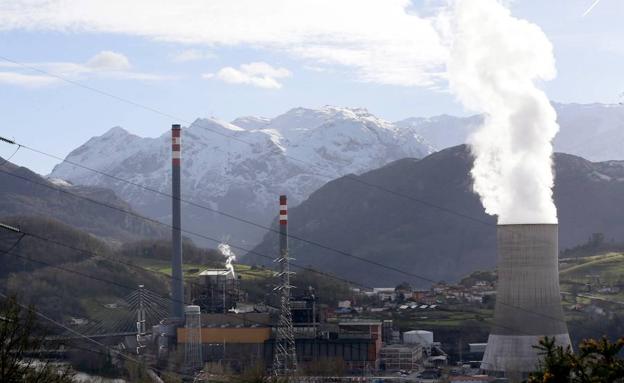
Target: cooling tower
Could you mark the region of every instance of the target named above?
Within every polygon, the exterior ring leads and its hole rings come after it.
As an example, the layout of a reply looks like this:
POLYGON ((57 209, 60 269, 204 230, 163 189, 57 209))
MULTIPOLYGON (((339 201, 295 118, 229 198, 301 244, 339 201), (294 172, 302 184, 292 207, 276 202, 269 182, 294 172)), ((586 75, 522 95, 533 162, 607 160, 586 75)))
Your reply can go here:
POLYGON ((489 337, 481 368, 492 375, 505 376, 513 380, 520 379, 536 369, 540 356, 533 347, 543 336, 556 337, 557 344, 566 346, 571 345, 561 306, 558 270, 558 225, 554 224, 515 224, 497 226, 498 280, 494 324, 489 337))

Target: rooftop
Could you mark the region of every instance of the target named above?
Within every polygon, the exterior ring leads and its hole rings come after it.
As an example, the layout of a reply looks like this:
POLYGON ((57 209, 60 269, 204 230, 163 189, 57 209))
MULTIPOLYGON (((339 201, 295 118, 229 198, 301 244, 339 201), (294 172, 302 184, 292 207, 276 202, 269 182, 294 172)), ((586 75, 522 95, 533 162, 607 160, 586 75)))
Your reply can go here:
POLYGON ((231 274, 231 270, 229 269, 207 269, 199 273, 200 276, 222 276, 226 275, 231 274))

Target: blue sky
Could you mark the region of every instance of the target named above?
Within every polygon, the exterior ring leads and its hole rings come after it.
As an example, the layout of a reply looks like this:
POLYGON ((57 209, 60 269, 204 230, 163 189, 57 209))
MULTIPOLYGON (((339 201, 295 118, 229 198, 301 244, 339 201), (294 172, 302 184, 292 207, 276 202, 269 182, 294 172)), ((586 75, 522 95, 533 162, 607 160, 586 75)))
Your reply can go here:
MULTIPOLYGON (((442 1, 417 1, 405 6, 405 0, 282 1, 278 0, 215 2, 215 9, 204 9, 207 2, 189 2, 188 8, 173 7, 174 2, 132 1, 133 9, 124 9, 125 1, 64 2, 62 7, 54 0, 44 0, 35 8, 20 0, 0 3, 0 56, 49 72, 175 116, 175 120, 58 80, 41 73, 0 60, 0 99, 3 121, 0 134, 62 157, 94 135, 99 135, 116 125, 142 136, 158 136, 168 129, 171 123, 212 116, 228 121, 243 115, 275 116, 297 106, 316 107, 327 104, 366 108, 384 119, 397 120, 413 116, 468 114, 446 89, 443 74, 444 54, 431 34, 433 16, 447 3, 442 1)), ((595 0, 507 1, 513 15, 539 25, 553 44, 558 77, 542 85, 550 99, 562 102, 620 102, 624 86, 622 67, 624 52, 623 1, 603 0, 585 17, 580 16, 595 0)), ((22 150, 12 160, 45 175, 55 163, 51 159, 22 150)), ((14 149, 1 144, 0 155, 6 158, 14 149)))

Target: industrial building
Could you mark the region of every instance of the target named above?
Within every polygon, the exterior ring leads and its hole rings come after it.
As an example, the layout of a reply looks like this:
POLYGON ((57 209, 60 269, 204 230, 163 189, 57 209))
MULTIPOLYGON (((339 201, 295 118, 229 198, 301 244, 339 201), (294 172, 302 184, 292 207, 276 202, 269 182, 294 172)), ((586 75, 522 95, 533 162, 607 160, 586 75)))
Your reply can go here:
MULTIPOLYGON (((234 371, 260 364, 268 367, 273 359, 275 336, 274 319, 267 313, 255 313, 237 314, 230 313, 226 314, 201 314, 202 326, 201 331, 202 353, 205 362, 209 361, 227 365, 234 371)), ((379 369, 379 359, 381 348, 381 321, 350 321, 337 324, 326 324, 314 327, 318 332, 303 331, 295 332, 296 355, 299 363, 304 366, 308 363, 322 359, 336 359, 342 361, 349 371, 371 371, 379 369)), ((188 329, 180 327, 176 329, 178 346, 185 346, 188 341, 188 329)), ((310 327, 297 327, 304 330, 310 327)))
MULTIPOLYGON (((216 363, 233 371, 241 371, 249 367, 264 366, 277 375, 288 375, 296 372, 301 366, 321 360, 337 360, 350 372, 370 372, 379 371, 383 341, 391 342, 399 340, 399 333, 392 328, 392 321, 352 320, 328 323, 318 309, 315 291, 310 288, 297 298, 290 295, 290 277, 287 227, 288 217, 286 196, 280 196, 279 214, 280 236, 280 253, 275 260, 279 262, 281 283, 275 289, 280 292, 280 309, 269 308, 264 312, 239 313, 235 310, 240 300, 239 282, 233 267, 233 253, 229 252, 225 267, 220 269, 208 269, 201 272, 189 292, 185 295, 182 268, 180 189, 181 183, 181 129, 179 125, 173 125, 172 132, 172 293, 174 302, 171 316, 152 328, 152 340, 160 358, 165 358, 174 347, 185 351, 185 364, 188 369, 196 371, 206 362, 216 363), (190 296, 192 305, 183 306, 185 296, 190 296)), ((385 362, 390 368, 411 369, 421 360, 429 342, 414 342, 406 346, 387 347, 383 352, 385 362)))
POLYGON ((391 371, 398 371, 403 370, 410 371, 418 369, 422 362, 424 355, 422 346, 418 345, 412 345, 393 344, 389 345, 386 345, 381 348, 380 355, 380 366, 382 370, 391 371))
POLYGON ((238 279, 236 277, 233 268, 225 269, 208 269, 199 273, 196 283, 192 284, 191 294, 193 304, 198 305, 203 313, 224 313, 235 308, 240 296, 238 279))

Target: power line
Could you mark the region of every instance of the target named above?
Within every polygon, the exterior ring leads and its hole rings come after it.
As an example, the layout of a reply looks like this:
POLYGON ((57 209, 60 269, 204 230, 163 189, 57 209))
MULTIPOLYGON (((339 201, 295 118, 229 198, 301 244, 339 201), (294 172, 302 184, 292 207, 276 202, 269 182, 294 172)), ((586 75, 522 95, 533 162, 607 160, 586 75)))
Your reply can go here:
MULTIPOLYGON (((93 257, 99 257, 108 259, 142 271, 150 272, 165 276, 172 280, 180 280, 173 276, 155 271, 130 262, 126 262, 118 257, 113 257, 80 248, 48 238, 39 235, 31 232, 21 232, 25 235, 60 246, 76 251, 84 253, 93 257)), ((295 264, 291 262, 292 265, 300 269, 315 273, 326 277, 332 279, 349 284, 371 289, 372 287, 340 277, 318 270, 308 267, 295 264)), ((268 255, 257 252, 250 251, 250 253, 273 261, 275 258, 268 255)), ((192 285, 195 283, 191 281, 187 281, 192 285)))
MULTIPOLYGON (((64 247, 90 255, 92 257, 97 257, 106 258, 112 261, 127 265, 149 273, 166 276, 171 279, 175 279, 174 277, 131 263, 125 262, 120 259, 106 256, 102 254, 80 248, 33 233, 21 230, 19 240, 8 250, 3 252, 25 260, 41 264, 64 271, 80 275, 84 277, 100 281, 100 282, 113 284, 119 287, 134 290, 136 286, 128 286, 120 283, 84 273, 57 265, 52 264, 44 261, 34 259, 11 252, 25 236, 30 236, 36 239, 40 240, 64 247)), ((370 289, 373 287, 368 286, 313 269, 292 264, 296 267, 328 277, 349 284, 359 286, 370 289)), ((172 297, 162 296, 158 297, 172 301, 172 297)), ((272 259, 275 258, 262 254, 258 253, 258 255, 272 259)), ((190 284, 194 283, 189 281, 190 284)))
MULTIPOLYGON (((191 125, 194 123, 184 119, 162 111, 158 109, 87 85, 24 63, 0 55, 0 59, 46 75, 51 76, 71 84, 82 88, 136 107, 191 125)), ((447 208, 401 193, 365 181, 348 174, 342 177, 353 180, 361 184, 404 198, 411 200, 432 208, 467 219, 487 225, 492 225, 490 223, 465 214, 459 213, 447 208)), ((86 170, 94 171, 102 175, 143 188, 171 197, 171 195, 144 186, 85 166, 63 158, 27 146, 21 145, 30 150, 85 169, 86 170)), ((311 168, 315 168, 324 171, 322 167, 316 164, 289 155, 281 152, 271 152, 271 154, 283 156, 306 165, 311 168)), ((213 133, 245 144, 251 146, 255 145, 253 143, 232 135, 225 134, 216 130, 205 127, 205 129, 213 133)), ((220 214, 222 213, 206 206, 200 205, 190 201, 182 200, 181 201, 192 204, 196 207, 203 208, 220 214)), ((334 178, 334 175, 312 174, 330 179, 334 178)), ((13 140, 9 140, 4 138, 1 140, 11 144, 18 144, 13 140)), ((223 214, 233 219, 240 220, 240 218, 223 214)), ((244 222, 256 226, 260 225, 249 221, 244 222)), ((258 226, 270 230, 272 230, 262 225, 258 226)))
MULTIPOLYGON (((1 167, 10 162, 11 159, 15 156, 22 146, 18 144, 15 145, 18 145, 13 153, 8 157, 4 159, 0 166, 1 167)), ((3 141, 11 143, 11 141, 7 140, 2 137, 0 137, 0 140, 3 141)), ((13 144, 15 144, 14 141, 13 144)))
MULTIPOLYGON (((134 286, 130 287, 113 281, 109 281, 101 278, 92 276, 73 270, 61 267, 57 265, 53 265, 43 261, 36 260, 13 253, 10 253, 19 258, 43 264, 55 268, 72 273, 74 273, 106 283, 110 283, 126 288, 134 290, 134 286)), ((502 302, 498 302, 499 304, 522 311, 540 316, 547 319, 558 321, 562 321, 566 324, 565 320, 527 309, 526 308, 502 302)), ((145 271, 151 273, 155 273, 162 274, 153 270, 142 268, 145 271)), ((160 297, 174 302, 174 298, 163 296, 160 297)), ((403 272, 409 275, 415 276, 419 278, 425 278, 408 272, 403 272)), ((22 232, 22 237, 30 234, 22 232)), ((341 278, 333 276, 334 279, 342 280, 341 278)), ((429 279, 433 283, 437 283, 430 279, 429 279)), ((41 239, 46 240, 42 237, 38 237, 41 239)), ((351 281, 343 280, 348 283, 351 281)), ((185 304, 187 302, 181 302, 185 304)), ((97 255, 97 253, 93 253, 97 255)))
MULTIPOLYGON (((69 269, 56 265, 22 256, 13 252, 1 251, 6 254, 11 255, 34 262, 42 264, 67 272, 76 274, 86 278, 93 279, 102 282, 107 283, 134 290, 135 286, 128 286, 112 281, 97 277, 84 273, 69 269)), ((551 317, 547 315, 511 305, 506 305, 541 316, 545 318, 559 321, 563 321, 558 318, 551 317)), ((511 328, 510 326, 493 324, 501 328, 514 330, 523 333, 522 330, 511 328)), ((156 296, 173 302, 175 300, 171 297, 161 296, 153 292, 156 296)), ((249 319, 245 319, 249 322, 262 325, 266 325, 266 323, 249 319)), ((71 330, 72 333, 77 334, 82 337, 89 338, 83 334, 79 333, 74 330, 71 330)), ((236 318, 235 315, 224 313, 225 316, 236 318)), ((481 315, 481 313, 472 312, 475 314, 481 315)))
MULTIPOLYGON (((49 188, 89 202, 127 214, 153 223, 171 228, 172 226, 154 219, 148 218, 128 210, 83 196, 72 193, 66 190, 57 188, 51 185, 26 178, 0 169, 0 173, 3 173, 43 187, 49 188)), ((47 238, 34 233, 25 233, 30 236, 77 251, 96 256, 105 257, 105 255, 96 253, 57 241, 53 239, 47 238)), ((357 282, 338 277, 328 273, 294 263, 291 263, 294 267, 319 274, 329 278, 345 282, 352 285, 357 285, 367 288, 371 288, 357 282)), ((236 245, 230 245, 232 248, 270 260, 274 260, 274 257, 236 245)), ((182 230, 183 233, 211 241, 217 243, 222 243, 218 239, 198 233, 185 230, 182 230)), ((144 270, 149 270, 131 263, 127 263, 115 257, 114 261, 136 268, 144 270)), ((170 277, 174 280, 178 280, 172 276, 170 277)))
MULTIPOLYGON (((0 56, 1 59, 61 80, 79 87, 151 112, 191 124, 191 122, 181 119, 152 107, 101 90, 64 77, 53 73, 0 56)), ((369 186, 388 193, 417 202, 424 205, 459 217, 490 226, 496 226, 496 225, 462 213, 410 196, 390 190, 379 185, 372 184, 355 177, 348 175, 344 177, 353 180, 363 185, 369 186)), ((344 256, 350 257, 373 265, 435 283, 435 281, 412 273, 408 273, 398 268, 389 266, 361 257, 306 239, 291 235, 290 237, 297 240, 328 250, 336 252, 344 256)), ((275 229, 238 217, 209 208, 189 201, 184 201, 197 207, 206 209, 211 211, 228 217, 235 220, 271 231, 277 232, 275 229)), ((250 145, 254 144, 245 140, 210 129, 206 129, 214 133, 224 137, 250 145)), ((283 153, 271 152, 271 154, 280 154, 287 158, 309 165, 309 163, 283 153)), ((16 143, 6 139, 1 140, 5 142, 14 144, 16 143)), ((19 145, 11 157, 20 149, 19 145)))
MULTIPOLYGON (((80 196, 63 189, 54 187, 50 185, 39 182, 2 170, 0 172, 30 182, 79 198, 84 199, 90 202, 109 208, 117 210, 123 213, 131 215, 137 218, 142 219, 171 228, 173 226, 150 218, 144 217, 136 213, 86 197, 80 196)), ((401 269, 397 267, 385 265, 385 264, 348 253, 338 249, 311 241, 308 242, 319 247, 332 251, 344 256, 359 260, 366 263, 407 276, 419 279, 434 284, 438 282, 434 280, 411 272, 409 272, 401 269)), ((219 244, 221 241, 201 234, 192 232, 185 230, 181 230, 182 232, 212 241, 219 244)), ((231 247, 248 252, 251 254, 259 255, 257 252, 246 249, 236 245, 231 245, 231 247)), ((541 315, 541 313, 537 313, 523 308, 512 305, 507 305, 510 307, 536 314, 541 315)), ((296 239, 306 242, 309 240, 289 235, 290 238, 296 239)), ((492 226, 497 226, 477 219, 478 222, 492 226)), ((449 212, 455 213, 451 209, 449 212)), ((265 254, 260 256, 267 257, 265 254)))
MULTIPOLYGON (((289 233, 288 237, 301 242, 373 265, 403 274, 407 275, 404 271, 397 267, 388 266, 378 262, 311 240, 295 235, 289 233)), ((448 213, 486 225, 495 227, 496 225, 452 210, 432 203, 390 190, 379 185, 372 184, 357 178, 348 178, 357 182, 419 203, 448 213)), ((172 226, 161 222, 157 220, 145 217, 136 213, 102 203, 98 201, 69 192, 65 190, 5 171, 0 170, 0 172, 45 187, 60 191, 69 195, 79 198, 129 214, 137 218, 146 220, 157 224, 166 226, 171 228, 172 226)), ((279 230, 227 213, 190 201, 183 199, 179 200, 198 208, 213 212, 244 223, 275 233, 279 233, 279 230)), ((70 161, 70 163, 105 176, 121 181, 170 198, 175 198, 171 195, 133 182, 70 161)), ((221 242, 218 240, 185 230, 181 230, 186 234, 192 235, 219 243, 221 242)), ((239 246, 231 245, 231 246, 250 253, 255 254, 252 250, 244 249, 239 246)), ((426 281, 436 283, 433 280, 414 275, 410 275, 426 281)), ((21 145, 25 148, 32 150, 29 146, 21 145)), ((37 150, 37 152, 47 155, 49 154, 37 150)), ((61 159, 53 155, 48 155, 54 158, 61 159)))
MULTIPOLYGON (((377 184, 371 183, 352 175, 348 174, 341 177, 354 181, 354 182, 401 198, 406 199, 437 210, 482 224, 490 226, 496 226, 494 224, 466 214, 429 202, 425 200, 389 189, 377 184)), ((26 145, 13 142, 15 144, 39 154, 52 158, 95 173, 145 190, 165 197, 177 200, 173 195, 135 182, 130 180, 107 173, 61 157, 26 145)), ((184 198, 179 198, 180 201, 195 207, 215 213, 237 221, 270 231, 279 233, 279 231, 271 227, 236 216, 184 198)), ((332 178, 332 176, 313 173, 315 175, 328 178, 332 178)), ((293 239, 301 240, 303 239, 290 235, 293 239)))
MULTIPOLYGON (((126 262, 117 257, 113 257, 73 246, 53 239, 42 236, 38 234, 26 231, 20 231, 21 235, 20 242, 25 236, 29 236, 39 240, 47 242, 86 254, 92 257, 98 257, 108 259, 113 262, 117 262, 142 271, 156 274, 161 276, 165 276, 172 280, 177 280, 174 276, 165 274, 154 270, 137 265, 131 262, 126 262)), ((353 281, 338 277, 331 274, 300 265, 294 264, 292 265, 296 267, 308 271, 351 285, 355 285, 366 288, 371 289, 372 287, 353 281)), ((56 267, 58 266, 46 262, 25 257, 13 253, 16 257, 43 264, 47 266, 56 267)), ((251 252, 257 255, 272 260, 276 258, 257 252, 251 252)), ((117 282, 105 280, 102 279, 101 282, 108 282, 117 284, 117 282)), ((75 271, 63 268, 64 271, 73 272, 75 271)), ((191 281, 187 281, 190 285, 197 284, 191 281)), ((6 251, 12 250, 18 244, 16 244, 10 249, 6 251)), ((128 286, 120 285, 119 287, 129 288, 128 286)), ((166 299, 171 299, 168 297, 160 297, 166 299)), ((136 287, 130 287, 133 289, 136 287)))
MULTIPOLYGON (((33 259, 16 253, 12 251, 12 252, 0 250, 0 252, 9 255, 25 260, 43 265, 55 269, 69 273, 78 275, 85 278, 95 280, 99 282, 106 283, 133 291, 136 289, 136 286, 130 286, 82 272, 57 265, 52 264, 48 262, 33 259)), ((157 297, 172 302, 177 302, 177 300, 172 297, 162 295, 152 292, 157 297)), ((261 325, 265 325, 267 323, 246 318, 245 321, 261 325)), ((227 313, 223 313, 222 315, 239 319, 236 315, 227 313)), ((162 274, 152 270, 146 269, 147 272, 158 274, 162 274)), ((72 330, 72 333, 78 333, 72 330)), ((182 302, 180 303, 186 304, 186 302, 182 302)), ((84 334, 80 334, 81 336, 85 336, 84 334)), ((15 244, 12 248, 16 246, 15 244)))
MULTIPOLYGON (((145 217, 137 213, 87 197, 72 193, 67 190, 45 183, 34 180, 0 169, 0 172, 13 177, 44 187, 72 196, 76 198, 85 200, 89 202, 127 214, 136 218, 144 220, 170 228, 172 228, 172 225, 158 221, 158 220, 145 217)), ((414 274, 410 274, 398 268, 385 265, 381 263, 348 253, 325 245, 319 244, 319 246, 345 256, 350 257, 380 267, 429 282, 436 283, 434 280, 414 274)), ((221 241, 215 238, 205 235, 187 230, 181 229, 183 233, 208 240, 219 244, 221 241)), ((267 256, 252 250, 247 249, 237 245, 229 245, 233 248, 247 252, 250 254, 259 255, 265 259, 267 256)), ((269 258, 274 260, 274 257, 269 258)))
MULTIPOLYGON (((77 198, 82 198, 96 204, 123 212, 141 219, 144 219, 165 226, 170 227, 172 226, 150 218, 144 217, 136 213, 132 212, 85 197, 74 194, 63 189, 56 188, 50 185, 31 180, 27 178, 10 173, 0 169, 0 173, 4 173, 46 187, 71 195, 77 198)), ((397 267, 390 266, 371 260, 350 254, 337 249, 334 249, 337 253, 360 260, 369 264, 401 274, 428 282, 434 284, 438 282, 436 280, 403 270, 397 267)), ((219 240, 201 234, 182 230, 188 234, 193 235, 219 243, 219 240)), ((516 309, 543 316, 541 313, 533 312, 524 308, 513 305, 509 305, 502 302, 499 303, 516 309)), ((244 251, 248 251, 252 254, 259 255, 261 254, 254 251, 250 251, 239 246, 233 245, 229 245, 232 247, 244 251)), ((332 276, 335 280, 340 278, 332 276)), ((551 319, 555 319, 553 317, 545 316, 551 319)), ((262 253, 262 257, 269 257, 263 254, 262 253)), ((270 259, 274 259, 272 256, 270 259)))
MULTIPOLYGON (((0 56, 0 59, 42 74, 52 77, 81 88, 98 94, 130 105, 162 116, 173 120, 183 122, 190 126, 193 122, 179 117, 150 106, 137 102, 91 86, 85 84, 77 81, 72 80, 64 76, 52 73, 28 64, 22 63, 4 56, 0 56)), ((204 128, 207 130, 215 134, 252 146, 252 143, 235 136, 229 135, 210 128, 204 128)), ((282 153, 272 152, 273 155, 281 154, 289 158, 299 162, 306 163, 305 161, 287 155, 282 153)))
MULTIPOLYGON (((45 262, 35 260, 12 253, 1 251, 4 253, 8 254, 31 261, 46 264, 50 267, 56 268, 60 270, 80 275, 84 277, 107 283, 110 283, 130 289, 134 290, 134 287, 127 286, 111 281, 100 278, 87 274, 55 265, 48 264, 45 262)), ((548 319, 565 322, 565 319, 562 319, 553 317, 517 306, 507 304, 500 302, 501 304, 541 316, 548 319)), ((504 329, 513 330, 516 332, 525 333, 521 330, 504 325, 492 324, 504 329)), ((166 299, 170 301, 174 301, 174 299, 170 297, 160 296, 154 292, 153 294, 160 298, 166 299)), ((265 323, 248 319, 247 321, 263 325, 267 325, 265 323)), ((73 333, 76 333, 83 337, 88 338, 82 334, 76 332, 72 330, 73 333)), ((28 234, 22 233, 20 240, 28 234)), ((235 317, 236 316, 225 313, 223 315, 235 317)), ((18 244, 19 240, 11 247, 14 248, 18 244)), ((481 313, 472 312, 476 314, 481 315, 481 313)), ((154 272, 150 270, 145 271, 154 272)), ((531 333, 526 335, 532 335, 531 333)))
MULTIPOLYGON (((89 86, 23 63, 11 59, 0 55, 2 60, 54 77, 80 87, 117 100, 161 115, 191 124, 190 122, 154 108, 89 86)), ((495 224, 431 203, 421 199, 388 189, 382 186, 367 182, 359 178, 349 175, 344 177, 366 186, 403 198, 410 200, 431 208, 485 225, 495 226, 495 224)), ((170 198, 175 198, 170 194, 109 174, 34 148, 17 143, 13 140, 0 137, 5 142, 22 146, 27 149, 96 173, 146 190, 170 198)), ((257 227, 277 234, 279 231, 271 227, 243 218, 191 201, 180 198, 180 201, 195 207, 209 211, 243 223, 257 227)), ((379 263, 366 259, 318 242, 290 234, 290 238, 324 249, 374 265, 379 267, 379 263)), ((214 133, 250 145, 254 144, 237 137, 225 134, 211 129, 206 129, 214 133)), ((303 163, 312 167, 321 168, 318 166, 285 154, 282 154, 286 157, 303 163)), ((399 268, 394 268, 396 272, 399 268)))

